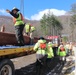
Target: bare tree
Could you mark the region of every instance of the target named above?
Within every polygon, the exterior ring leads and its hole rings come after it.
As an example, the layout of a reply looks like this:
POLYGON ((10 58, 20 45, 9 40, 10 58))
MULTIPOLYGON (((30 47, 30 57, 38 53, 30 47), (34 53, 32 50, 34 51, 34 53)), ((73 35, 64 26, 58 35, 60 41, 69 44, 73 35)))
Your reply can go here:
POLYGON ((76 25, 76 3, 75 3, 71 5, 71 12, 70 10, 71 14, 70 24, 71 30, 71 37, 72 35, 71 40, 74 41, 74 32, 76 25))

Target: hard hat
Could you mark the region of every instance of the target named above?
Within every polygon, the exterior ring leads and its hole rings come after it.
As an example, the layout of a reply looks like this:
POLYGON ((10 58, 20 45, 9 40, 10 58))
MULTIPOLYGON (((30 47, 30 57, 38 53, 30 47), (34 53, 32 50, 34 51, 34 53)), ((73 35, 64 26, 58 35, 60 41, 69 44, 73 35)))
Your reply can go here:
POLYGON ((52 44, 52 42, 48 42, 48 44, 52 44))
POLYGON ((21 11, 17 8, 15 6, 12 10, 12 13, 15 9, 17 11, 21 11))
POLYGON ((44 40, 44 37, 43 37, 38 38, 44 40))

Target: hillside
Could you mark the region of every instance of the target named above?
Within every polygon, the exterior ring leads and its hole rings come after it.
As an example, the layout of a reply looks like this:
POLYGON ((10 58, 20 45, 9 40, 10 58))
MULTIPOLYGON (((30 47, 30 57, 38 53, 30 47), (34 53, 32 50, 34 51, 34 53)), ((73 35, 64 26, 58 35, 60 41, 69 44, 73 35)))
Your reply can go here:
MULTIPOLYGON (((14 26, 13 27, 12 17, 6 16, 0 16, 0 29, 2 25, 5 25, 5 32, 15 33, 14 26)), ((70 24, 70 16, 59 16, 58 18, 61 22, 63 27, 62 34, 66 35, 70 35, 68 36, 70 37, 71 32, 69 24, 70 24)), ((36 27, 36 30, 34 36, 41 36, 41 32, 39 28, 40 28, 39 25, 40 27, 40 22, 35 20, 29 20, 25 19, 25 22, 28 23, 29 22, 36 27)), ((74 33, 76 34, 76 32, 74 33)), ((76 29, 75 28, 75 30, 76 30, 76 29)), ((76 35, 75 35, 75 36, 76 36, 76 35)))
MULTIPOLYGON (((13 24, 12 17, 6 16, 0 16, 0 28, 1 30, 1 26, 4 25, 5 27, 5 32, 15 33, 14 27, 13 24)), ((33 21, 25 19, 25 23, 29 23, 29 22, 36 27, 36 29, 40 27, 38 27, 39 25, 39 21, 33 21)), ((36 31, 38 32, 38 30, 36 31)), ((35 31, 35 33, 36 33, 36 32, 35 31)), ((39 35, 40 34, 38 34, 38 35, 39 35)))

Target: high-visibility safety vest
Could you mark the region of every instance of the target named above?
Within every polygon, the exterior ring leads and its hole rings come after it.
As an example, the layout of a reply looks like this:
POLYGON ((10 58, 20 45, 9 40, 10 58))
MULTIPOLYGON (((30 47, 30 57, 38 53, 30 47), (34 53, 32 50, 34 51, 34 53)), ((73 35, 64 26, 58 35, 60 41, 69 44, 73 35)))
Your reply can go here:
POLYGON ((30 26, 31 25, 27 24, 26 23, 25 28, 26 33, 30 32, 30 26))
POLYGON ((17 13, 19 14, 19 17, 18 18, 14 18, 13 16, 13 21, 15 26, 24 24, 23 19, 23 17, 21 13, 17 13))
POLYGON ((42 49, 40 46, 40 44, 45 43, 46 43, 46 40, 37 40, 39 41, 35 44, 34 49, 36 52, 36 54, 39 54, 46 55, 46 49, 42 49))
POLYGON ((25 25, 25 29, 26 33, 35 31, 35 27, 30 25, 29 23, 25 25))
POLYGON ((51 58, 54 57, 54 53, 51 45, 49 44, 47 44, 47 49, 46 54, 48 55, 47 58, 51 58))
POLYGON ((33 26, 31 26, 30 32, 31 32, 35 31, 35 27, 33 26))
POLYGON ((60 48, 59 46, 58 50, 57 55, 62 56, 66 56, 66 49, 64 48, 60 48))

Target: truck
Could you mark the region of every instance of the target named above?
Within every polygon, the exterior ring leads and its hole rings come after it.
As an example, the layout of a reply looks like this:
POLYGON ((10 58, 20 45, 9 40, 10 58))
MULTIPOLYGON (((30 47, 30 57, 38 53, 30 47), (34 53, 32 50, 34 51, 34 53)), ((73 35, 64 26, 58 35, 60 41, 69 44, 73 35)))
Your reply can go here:
POLYGON ((62 42, 61 36, 59 35, 60 36, 56 35, 58 36, 53 35, 55 36, 46 36, 47 39, 50 40, 53 45, 54 56, 57 56, 57 51, 60 44, 60 42, 62 42))
POLYGON ((15 75, 15 70, 13 62, 10 60, 13 58, 19 57, 27 55, 34 53, 35 53, 33 50, 33 46, 35 45, 31 45, 21 46, 22 47, 16 46, 8 45, 6 46, 0 46, 0 75, 15 75))
MULTIPOLYGON (((24 37, 26 44, 25 46, 16 46, 17 42, 15 36, 15 34, 7 33, 0 32, 0 75, 14 75, 15 74, 15 70, 13 62, 12 63, 11 59, 23 56, 28 55, 35 53, 33 50, 34 45, 30 45, 29 42, 30 44, 30 40, 29 36, 24 36, 24 37)), ((37 42, 38 38, 35 38, 34 43, 35 44, 37 42)))
MULTIPOLYGON (((7 33, 0 32, 0 75, 14 75, 15 74, 15 70, 13 62, 12 63, 11 59, 24 56, 27 55, 29 55, 35 53, 35 51, 33 49, 34 45, 37 41, 39 38, 38 37, 34 37, 34 44, 32 45, 30 45, 30 40, 29 36, 24 36, 24 38, 26 45, 24 46, 16 46, 17 42, 15 36, 15 34, 7 33)), ((50 40, 46 39, 48 43, 50 40)))

